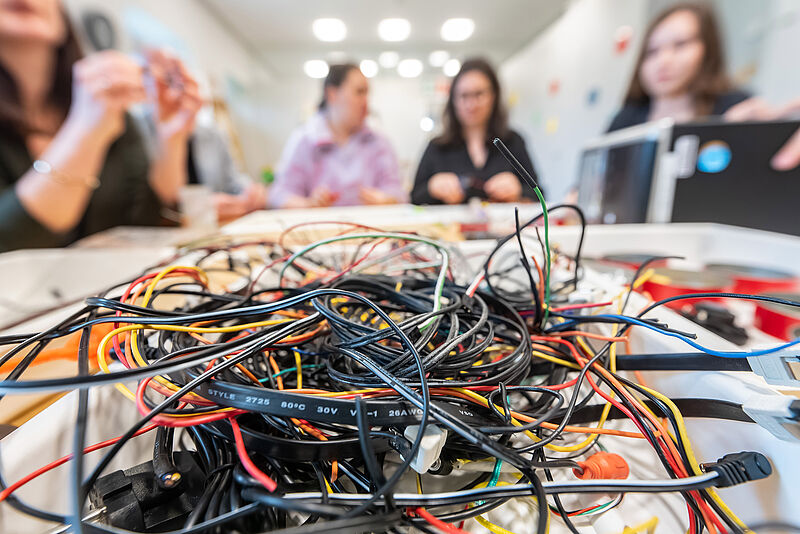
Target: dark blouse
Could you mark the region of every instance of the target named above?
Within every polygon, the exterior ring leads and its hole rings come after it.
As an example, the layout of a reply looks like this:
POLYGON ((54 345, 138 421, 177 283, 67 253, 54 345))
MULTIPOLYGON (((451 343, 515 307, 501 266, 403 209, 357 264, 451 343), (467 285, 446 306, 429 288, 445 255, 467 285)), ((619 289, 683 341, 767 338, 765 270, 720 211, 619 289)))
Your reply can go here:
POLYGON ((25 142, 17 133, 0 129, 0 252, 23 248, 39 248, 64 246, 85 236, 120 225, 158 225, 161 220, 161 203, 148 184, 149 161, 143 140, 131 119, 127 117, 125 131, 109 148, 99 177, 100 185, 92 194, 83 217, 75 229, 63 234, 53 233, 29 214, 22 205, 14 189, 14 183, 31 168, 33 161, 25 142))
MULTIPOLYGON (((487 141, 487 158, 483 167, 477 168, 471 160, 466 146, 463 142, 455 146, 441 145, 432 140, 427 147, 420 162, 411 194, 411 202, 415 204, 442 204, 441 200, 432 197, 428 191, 428 182, 432 176, 440 172, 452 172, 458 175, 465 193, 465 202, 472 197, 487 199, 483 186, 488 179, 501 172, 509 171, 517 174, 499 151, 487 141)), ((534 168, 521 136, 512 130, 504 141, 509 149, 538 182, 534 168)), ((533 189, 521 179, 523 198, 537 199, 533 189)))
MULTIPOLYGON (((650 111, 650 106, 649 102, 645 104, 638 104, 626 103, 613 119, 607 131, 610 132, 647 122, 650 111)), ((732 107, 751 97, 751 95, 742 91, 735 90, 721 95, 716 99, 712 108, 711 116, 718 116, 722 115, 732 107)))

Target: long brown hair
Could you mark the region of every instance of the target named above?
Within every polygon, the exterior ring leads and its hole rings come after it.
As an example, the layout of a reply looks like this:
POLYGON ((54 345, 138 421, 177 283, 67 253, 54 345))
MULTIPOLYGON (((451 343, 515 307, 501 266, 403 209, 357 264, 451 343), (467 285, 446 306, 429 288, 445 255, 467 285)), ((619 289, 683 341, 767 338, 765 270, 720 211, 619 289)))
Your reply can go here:
POLYGON ((679 3, 668 8, 651 21, 645 34, 625 100, 626 104, 649 105, 650 97, 645 91, 640 80, 640 71, 646 56, 649 41, 654 29, 675 12, 688 11, 697 18, 699 27, 699 37, 704 47, 704 56, 697 75, 690 85, 689 90, 694 97, 696 114, 700 116, 710 114, 717 97, 731 90, 732 86, 726 71, 724 54, 717 22, 712 8, 706 4, 688 3, 679 3))
POLYGON ((507 113, 502 103, 501 88, 497 75, 489 62, 481 58, 473 58, 465 61, 451 83, 448 99, 443 114, 443 132, 432 141, 437 144, 447 146, 459 145, 464 143, 462 128, 455 110, 455 89, 462 76, 468 72, 477 71, 485 75, 490 82, 494 95, 494 102, 487 129, 487 141, 497 137, 503 139, 507 138, 508 132, 507 113))
MULTIPOLYGON (((54 69, 53 82, 48 95, 48 103, 57 108, 65 119, 70 106, 72 95, 72 72, 73 66, 83 55, 74 29, 67 15, 62 11, 66 32, 64 41, 59 45, 56 51, 56 59, 54 69)), ((0 61, 0 128, 7 129, 24 136, 37 130, 25 120, 18 88, 16 82, 4 65, 0 61)))

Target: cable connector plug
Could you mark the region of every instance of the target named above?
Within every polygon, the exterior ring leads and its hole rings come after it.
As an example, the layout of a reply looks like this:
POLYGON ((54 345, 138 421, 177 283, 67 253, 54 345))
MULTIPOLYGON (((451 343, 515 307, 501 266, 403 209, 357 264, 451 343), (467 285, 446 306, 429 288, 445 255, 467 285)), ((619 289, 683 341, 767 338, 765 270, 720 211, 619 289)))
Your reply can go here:
POLYGON ((714 463, 708 463, 702 465, 703 470, 707 472, 715 472, 719 475, 716 481, 716 487, 728 487, 751 481, 758 480, 768 477, 772 472, 772 467, 767 457, 760 453, 751 451, 743 451, 743 452, 727 454, 714 463))

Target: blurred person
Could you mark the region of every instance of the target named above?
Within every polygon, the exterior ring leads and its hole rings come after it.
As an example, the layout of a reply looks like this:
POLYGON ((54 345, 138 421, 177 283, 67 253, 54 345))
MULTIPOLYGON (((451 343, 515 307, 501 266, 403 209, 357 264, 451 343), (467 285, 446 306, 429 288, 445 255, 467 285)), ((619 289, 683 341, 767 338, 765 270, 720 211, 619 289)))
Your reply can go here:
POLYGON ((196 124, 188 143, 188 183, 204 185, 213 191, 218 221, 230 221, 254 211, 266 209, 268 201, 268 190, 265 184, 256 181, 246 174, 238 170, 230 149, 228 136, 214 121, 213 108, 204 108, 197 113, 196 124))
POLYGON ((508 127, 506 112, 501 101, 501 89, 497 76, 490 64, 482 59, 472 59, 464 62, 459 72, 452 81, 443 119, 444 132, 429 143, 420 161, 411 195, 414 204, 460 204, 473 197, 499 202, 509 202, 536 198, 534 191, 515 174, 511 166, 492 144, 494 137, 500 137, 510 150, 531 173, 536 176, 522 137, 508 127))
POLYGON ((197 85, 180 61, 156 50, 148 54, 147 76, 152 80, 152 100, 158 111, 157 123, 158 153, 150 165, 144 143, 125 110, 148 99, 144 68, 119 51, 105 51, 82 56, 75 34, 59 0, 0 0, 0 251, 22 248, 63 246, 77 239, 119 225, 158 225, 162 205, 174 205, 186 178, 186 145, 195 114, 200 104, 197 85))
POLYGON ((403 188, 395 154, 387 139, 367 126, 369 83, 356 64, 332 65, 323 85, 323 97, 317 113, 304 125, 293 133, 285 146, 270 193, 270 202, 274 207, 285 208, 324 207, 336 205, 376 205, 403 202, 407 196, 403 188))
POLYGON ((670 117, 677 122, 685 122, 708 116, 723 116, 733 121, 765 109, 763 101, 733 87, 726 73, 724 54, 717 22, 712 9, 704 4, 680 3, 665 10, 651 22, 645 34, 634 72, 627 91, 624 106, 613 119, 608 131, 613 131, 646 122, 670 117))

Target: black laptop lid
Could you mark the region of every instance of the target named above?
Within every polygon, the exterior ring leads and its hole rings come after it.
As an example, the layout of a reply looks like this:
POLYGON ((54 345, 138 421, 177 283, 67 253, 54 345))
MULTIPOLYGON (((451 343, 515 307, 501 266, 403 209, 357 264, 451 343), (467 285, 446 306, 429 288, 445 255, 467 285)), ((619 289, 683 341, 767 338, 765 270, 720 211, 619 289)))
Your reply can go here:
POLYGON ((800 126, 800 121, 779 122, 721 123, 683 124, 674 126, 670 150, 674 150, 679 161, 679 175, 676 180, 672 210, 672 222, 711 222, 741 226, 796 235, 800 235, 800 169, 781 172, 771 169, 770 160, 778 150, 800 126))

